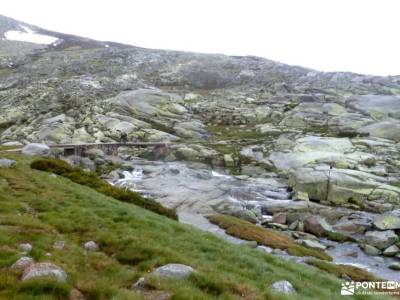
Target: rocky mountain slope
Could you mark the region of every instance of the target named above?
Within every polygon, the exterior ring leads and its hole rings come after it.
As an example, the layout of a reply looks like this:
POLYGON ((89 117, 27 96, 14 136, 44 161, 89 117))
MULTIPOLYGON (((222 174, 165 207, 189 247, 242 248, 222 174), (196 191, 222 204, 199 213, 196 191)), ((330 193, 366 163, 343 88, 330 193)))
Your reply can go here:
POLYGON ((150 140, 188 138, 202 139, 210 135, 204 125, 245 125, 270 124, 289 129, 305 129, 309 132, 325 132, 334 135, 365 133, 378 137, 399 141, 399 100, 395 95, 400 91, 400 77, 376 77, 345 73, 323 73, 299 67, 290 66, 257 57, 233 57, 221 55, 206 55, 182 52, 144 49, 120 44, 99 42, 68 35, 51 32, 1 16, 0 23, 0 91, 1 107, 0 124, 4 130, 1 136, 3 141, 17 140, 55 142, 104 141, 116 138, 114 128, 123 129, 133 136, 140 136, 147 132, 150 140), (46 45, 14 40, 8 36, 14 31, 34 35, 45 35, 55 38, 54 42, 46 45), (156 131, 153 122, 163 125, 169 129, 156 131), (172 137, 166 131, 174 132, 172 137))
MULTIPOLYGON (((148 141, 173 141, 185 143, 173 152, 168 159, 198 160, 238 167, 250 160, 262 167, 287 171, 310 167, 317 164, 332 164, 337 168, 332 175, 344 172, 349 177, 381 183, 389 181, 398 182, 398 143, 400 139, 400 90, 400 77, 381 77, 344 73, 324 73, 299 67, 294 67, 255 57, 236 57, 147 49, 113 43, 100 42, 45 30, 1 16, 0 23, 0 107, 1 142, 5 143, 14 141, 56 143, 105 142, 117 140, 121 131, 128 133, 129 140, 138 139, 148 141), (14 40, 10 32, 19 32, 23 41, 25 35, 38 35, 51 37, 54 41, 48 45, 14 40), (239 155, 233 151, 224 157, 220 147, 216 149, 209 146, 207 142, 232 145, 243 154, 239 155)), ((310 197, 326 201, 326 191, 318 191, 310 197)), ((383 190, 392 189, 384 185, 383 190)))
MULTIPOLYGON (((211 201, 203 191, 211 186, 202 184, 205 174, 194 175, 198 189, 188 187, 185 194, 166 180, 161 201, 182 210, 192 209, 202 213, 213 211, 235 214, 255 222, 262 221, 268 226, 295 234, 304 230, 304 222, 313 214, 327 220, 328 230, 346 235, 357 241, 370 254, 400 257, 400 249, 395 245, 400 225, 400 76, 383 77, 337 72, 327 73, 284 64, 257 57, 242 57, 147 49, 114 43, 97 41, 49 31, 0 16, 0 138, 3 145, 33 142, 60 143, 108 142, 118 140, 120 131, 127 132, 129 140, 174 142, 164 160, 204 163, 213 168, 225 168, 239 183, 233 188, 232 182, 216 182, 211 201), (265 217, 280 214, 285 216, 278 220, 265 217)), ((159 183, 166 171, 178 176, 180 169, 156 165, 147 168, 158 175, 148 185, 159 183)), ((132 153, 127 149, 121 149, 119 157, 130 160, 133 155, 151 159, 151 153, 144 151, 132 153)))

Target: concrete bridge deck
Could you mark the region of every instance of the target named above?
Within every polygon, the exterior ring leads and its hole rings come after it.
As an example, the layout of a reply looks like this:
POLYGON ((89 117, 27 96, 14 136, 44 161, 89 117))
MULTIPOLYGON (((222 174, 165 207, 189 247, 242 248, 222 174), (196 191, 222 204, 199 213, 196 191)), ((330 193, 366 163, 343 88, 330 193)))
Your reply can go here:
POLYGON ((112 154, 116 152, 119 147, 125 147, 140 148, 153 147, 154 150, 164 154, 168 147, 169 143, 162 143, 158 142, 154 143, 148 142, 129 142, 125 143, 115 142, 113 143, 94 143, 72 144, 47 144, 51 148, 59 148, 64 149, 64 155, 74 155, 83 156, 86 150, 93 149, 100 149, 107 154, 112 154))
POLYGON ((82 147, 86 147, 107 146, 113 146, 118 147, 122 146, 133 147, 144 147, 167 146, 170 144, 168 143, 162 143, 158 142, 154 143, 148 142, 139 142, 131 143, 133 142, 121 143, 115 142, 113 143, 92 143, 72 144, 49 144, 47 145, 51 148, 65 148, 82 147))

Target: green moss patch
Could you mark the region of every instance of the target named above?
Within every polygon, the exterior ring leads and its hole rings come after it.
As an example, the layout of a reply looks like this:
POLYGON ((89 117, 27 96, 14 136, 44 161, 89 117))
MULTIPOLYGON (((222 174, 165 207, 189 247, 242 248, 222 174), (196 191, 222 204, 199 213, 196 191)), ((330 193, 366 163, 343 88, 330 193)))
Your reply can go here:
POLYGON ((299 256, 310 256, 319 258, 325 260, 332 260, 332 258, 326 253, 322 251, 308 248, 300 245, 287 236, 274 231, 257 226, 249 222, 231 216, 223 215, 213 215, 208 217, 211 222, 226 230, 227 234, 246 240, 255 241, 260 244, 266 246, 276 249, 286 250, 290 255, 299 256))

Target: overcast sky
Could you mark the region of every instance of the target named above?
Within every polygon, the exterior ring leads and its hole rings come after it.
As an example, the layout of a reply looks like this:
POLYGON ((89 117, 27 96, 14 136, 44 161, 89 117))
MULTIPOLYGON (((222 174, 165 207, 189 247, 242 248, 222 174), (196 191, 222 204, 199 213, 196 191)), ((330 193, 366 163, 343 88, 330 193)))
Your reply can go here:
POLYGON ((400 75, 400 0, 394 0, 195 0, 52 0, 1 0, 0 13, 48 29, 103 40, 113 41, 151 48, 182 50, 209 53, 221 53, 233 55, 255 55, 290 64, 299 65, 325 71, 348 71, 378 75, 400 75))

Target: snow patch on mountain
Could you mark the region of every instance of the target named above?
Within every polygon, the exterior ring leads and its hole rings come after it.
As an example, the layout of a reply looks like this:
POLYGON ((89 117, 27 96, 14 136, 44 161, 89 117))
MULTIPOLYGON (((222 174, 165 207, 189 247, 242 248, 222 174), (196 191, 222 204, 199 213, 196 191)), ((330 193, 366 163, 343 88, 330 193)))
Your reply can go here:
POLYGON ((59 39, 56 37, 39 34, 29 28, 25 26, 20 26, 20 28, 24 31, 18 30, 12 30, 8 31, 4 34, 5 38, 4 39, 15 41, 29 42, 31 43, 40 44, 44 44, 46 45, 51 44, 57 41, 59 39))

